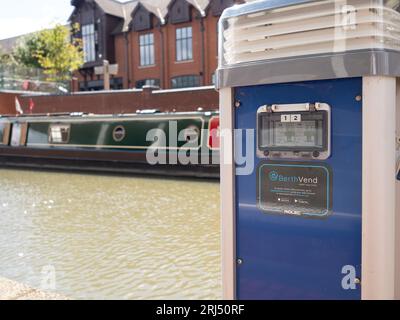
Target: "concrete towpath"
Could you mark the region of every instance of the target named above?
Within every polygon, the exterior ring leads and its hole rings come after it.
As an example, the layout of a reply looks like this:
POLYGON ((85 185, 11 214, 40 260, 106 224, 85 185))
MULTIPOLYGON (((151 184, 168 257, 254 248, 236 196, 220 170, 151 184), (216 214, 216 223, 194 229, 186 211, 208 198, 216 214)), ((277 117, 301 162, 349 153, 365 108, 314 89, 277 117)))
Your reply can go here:
POLYGON ((0 277, 0 300, 61 300, 70 300, 65 297, 61 295, 55 293, 49 292, 44 292, 16 282, 11 280, 0 277))

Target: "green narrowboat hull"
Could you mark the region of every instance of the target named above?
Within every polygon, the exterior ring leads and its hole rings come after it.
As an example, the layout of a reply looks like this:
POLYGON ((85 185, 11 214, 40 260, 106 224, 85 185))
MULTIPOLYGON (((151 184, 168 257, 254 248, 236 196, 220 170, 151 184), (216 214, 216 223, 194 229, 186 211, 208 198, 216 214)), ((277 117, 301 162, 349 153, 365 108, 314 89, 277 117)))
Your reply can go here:
POLYGON ((109 172, 138 173, 179 176, 188 176, 210 178, 219 178, 219 142, 216 129, 219 125, 219 116, 217 112, 192 112, 190 113, 161 113, 122 115, 85 115, 81 114, 40 116, 29 116, 6 118, 0 118, 0 166, 34 167, 53 169, 84 170, 109 172))

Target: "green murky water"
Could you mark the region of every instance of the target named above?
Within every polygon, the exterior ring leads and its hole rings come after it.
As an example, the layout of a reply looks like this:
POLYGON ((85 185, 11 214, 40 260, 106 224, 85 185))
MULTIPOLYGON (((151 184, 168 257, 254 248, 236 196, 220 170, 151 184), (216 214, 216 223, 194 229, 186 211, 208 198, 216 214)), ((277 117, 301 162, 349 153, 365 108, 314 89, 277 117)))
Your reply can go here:
POLYGON ((0 170, 0 275, 39 288, 55 286, 55 291, 75 299, 221 299, 219 195, 219 184, 214 182, 77 174, 6 170, 0 170))

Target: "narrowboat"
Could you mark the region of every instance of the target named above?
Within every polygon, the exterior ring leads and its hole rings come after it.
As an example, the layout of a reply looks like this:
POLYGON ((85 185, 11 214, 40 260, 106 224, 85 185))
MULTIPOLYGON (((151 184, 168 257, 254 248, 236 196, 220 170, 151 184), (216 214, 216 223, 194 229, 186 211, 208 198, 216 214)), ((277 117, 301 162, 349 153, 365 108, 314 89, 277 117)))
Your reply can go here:
POLYGON ((144 110, 133 114, 111 115, 99 115, 79 113, 42 115, 25 115, 10 117, 0 117, 0 166, 95 171, 125 173, 179 176, 184 177, 219 178, 219 112, 185 112, 163 113, 153 110, 144 110))

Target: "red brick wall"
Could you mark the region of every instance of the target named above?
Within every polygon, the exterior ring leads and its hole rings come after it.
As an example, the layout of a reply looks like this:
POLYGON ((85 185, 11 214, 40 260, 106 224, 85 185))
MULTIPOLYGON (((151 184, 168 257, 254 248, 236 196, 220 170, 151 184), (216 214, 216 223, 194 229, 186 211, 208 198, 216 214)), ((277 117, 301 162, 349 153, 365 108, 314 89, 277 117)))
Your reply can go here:
POLYGON ((198 14, 197 10, 192 7, 192 22, 176 24, 167 24, 165 28, 166 30, 168 40, 166 53, 167 52, 168 56, 166 60, 168 61, 168 72, 169 77, 167 85, 170 89, 170 83, 171 79, 178 76, 189 75, 200 75, 201 71, 201 57, 202 53, 201 42, 200 20, 193 19, 198 14), (189 61, 176 62, 176 29, 181 28, 192 26, 193 60, 189 61))
POLYGON ((99 114, 107 114, 134 113, 138 110, 149 109, 158 109, 161 111, 195 111, 199 108, 211 111, 219 109, 219 100, 218 93, 213 89, 200 89, 202 90, 171 92, 163 92, 157 93, 150 90, 146 90, 134 92, 116 91, 108 93, 96 92, 98 93, 68 95, 60 96, 21 96, 20 100, 23 110, 28 114, 30 98, 34 103, 34 113, 42 113, 83 112, 99 114))
POLYGON ((219 20, 219 17, 214 17, 210 12, 208 16, 205 20, 205 25, 206 33, 205 31, 206 55, 206 70, 205 75, 206 83, 212 85, 212 76, 215 72, 218 66, 218 44, 217 46, 218 39, 217 28, 219 20))
MULTIPOLYGON (((153 27, 153 29, 140 32, 129 32, 130 42, 130 54, 132 73, 133 74, 131 87, 135 87, 137 81, 147 79, 160 79, 162 88, 169 88, 163 85, 162 80, 162 45, 161 41, 162 37, 159 29, 153 27), (155 64, 151 66, 140 66, 140 52, 139 39, 140 35, 144 35, 149 33, 153 33, 154 37, 154 42, 155 64)), ((157 25, 158 21, 156 17, 152 15, 153 21, 153 25, 157 25)))
MULTIPOLYGON (((161 27, 157 27, 141 32, 130 31, 128 34, 128 53, 126 47, 125 34, 116 35, 115 40, 116 60, 119 65, 119 72, 118 77, 123 77, 124 81, 124 88, 134 88, 137 81, 147 79, 160 79, 161 87, 166 89, 171 88, 171 79, 178 76, 191 75, 201 75, 202 71, 202 54, 204 54, 204 75, 202 77, 203 82, 202 85, 212 85, 212 76, 217 67, 217 58, 218 54, 217 41, 218 36, 217 31, 217 26, 219 17, 214 17, 210 11, 204 19, 204 53, 202 49, 202 43, 201 20, 197 18, 199 12, 192 6, 192 21, 187 23, 174 24, 168 23, 161 27), (185 26, 192 26, 193 36, 193 59, 189 61, 176 62, 176 41, 175 37, 177 28, 187 27, 185 26), (155 45, 155 65, 151 66, 140 66, 139 35, 153 32, 155 45), (165 40, 162 46, 162 38, 165 40), (164 57, 162 52, 164 46, 164 57)), ((153 25, 157 26, 159 23, 158 19, 153 14, 153 25)))
MULTIPOLYGON (((217 68, 218 54, 217 38, 218 38, 217 28, 219 17, 213 16, 211 9, 207 9, 206 16, 203 20, 205 30, 204 33, 204 51, 202 47, 202 42, 201 21, 198 10, 191 6, 192 21, 185 23, 173 24, 169 22, 161 27, 159 26, 160 22, 156 16, 152 15, 153 23, 153 28, 142 32, 129 31, 127 35, 123 34, 114 35, 115 59, 119 66, 119 74, 115 77, 123 77, 124 89, 135 88, 137 81, 148 79, 160 79, 161 84, 161 88, 166 89, 171 88, 171 79, 178 76, 191 75, 196 75, 200 76, 203 71, 201 85, 212 85, 212 77, 217 68), (176 62, 176 41, 175 37, 177 28, 187 27, 185 26, 192 26, 193 36, 193 61, 176 62), (139 41, 139 35, 153 32, 155 45, 155 66, 140 66, 139 41), (162 45, 162 38, 161 33, 163 34, 164 41, 162 45), (204 54, 204 71, 202 58, 204 54), (127 49, 126 36, 129 44, 127 49), (164 47, 164 54, 161 52, 164 47)), ((94 80, 103 78, 93 75, 86 80, 94 80)), ((85 80, 82 76, 76 73, 80 81, 85 80)), ((236 0, 237 4, 244 1, 236 0)))
MULTIPOLYGON (((127 52, 127 44, 125 38, 125 34, 120 34, 115 36, 115 56, 119 67, 118 70, 118 75, 115 76, 118 77, 122 77, 123 79, 124 85, 124 89, 132 87, 128 83, 128 79, 130 76, 132 72, 131 70, 127 71, 127 64, 131 66, 131 58, 129 55, 129 51, 127 52), (129 71, 129 76, 128 78, 128 73, 129 71), (129 59, 129 61, 126 60, 129 59)), ((131 49, 129 47, 131 44, 130 40, 128 35, 128 50, 129 50, 131 49)))

